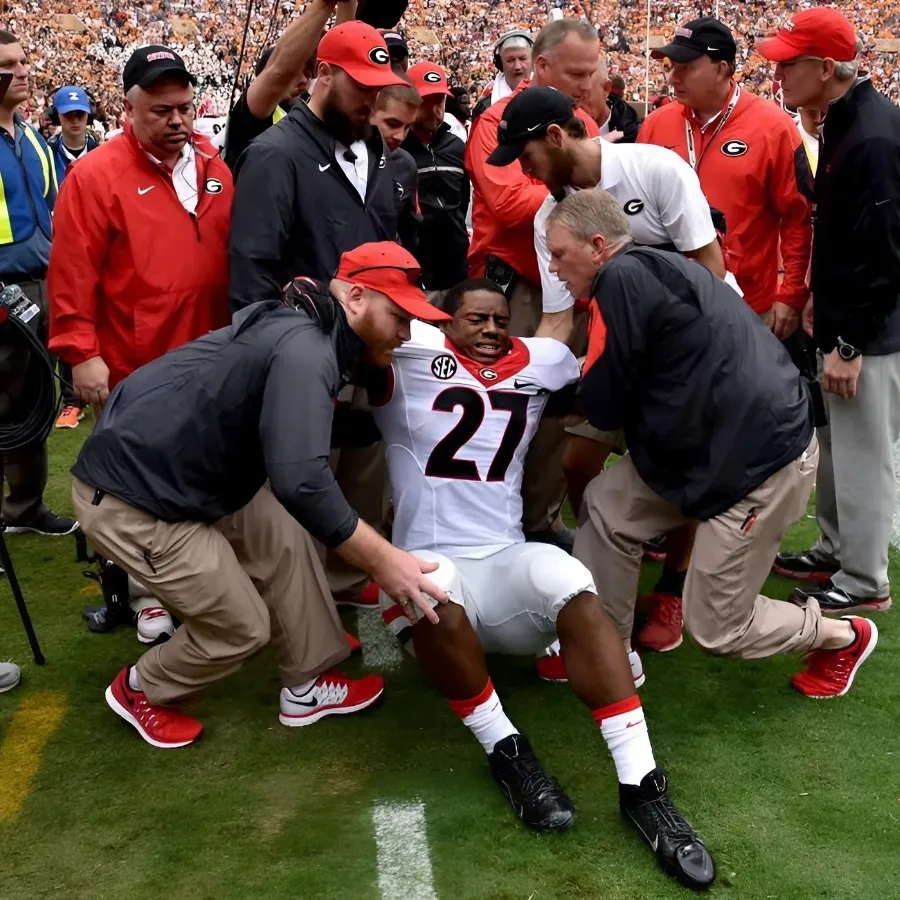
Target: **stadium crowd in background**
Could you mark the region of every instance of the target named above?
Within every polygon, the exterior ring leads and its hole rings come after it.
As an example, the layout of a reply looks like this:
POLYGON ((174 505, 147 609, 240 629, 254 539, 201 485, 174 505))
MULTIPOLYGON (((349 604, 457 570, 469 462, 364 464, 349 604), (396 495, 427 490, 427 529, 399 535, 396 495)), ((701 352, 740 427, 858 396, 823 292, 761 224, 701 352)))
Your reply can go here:
MULTIPOLYGON (((32 52, 36 85, 29 111, 33 121, 39 121, 53 91, 65 84, 89 84, 105 129, 116 129, 124 110, 118 86, 122 67, 133 49, 150 42, 176 47, 199 82, 197 96, 200 115, 222 116, 227 112, 244 25, 245 5, 216 0, 156 1, 123 5, 107 0, 9 0, 0 23, 23 37, 32 52), (82 32, 63 30, 57 17, 76 16, 88 29, 82 32)), ((426 58, 441 64, 449 74, 451 84, 465 86, 477 100, 494 76, 492 57, 496 38, 513 27, 536 33, 548 18, 547 3, 527 0, 499 4, 482 0, 412 0, 400 28, 415 60, 426 58), (427 42, 427 31, 438 38, 438 45, 427 42)), ((774 33, 785 15, 810 4, 805 3, 722 0, 718 4, 652 0, 650 34, 670 40, 677 24, 713 12, 735 32, 738 46, 737 65, 740 81, 765 98, 774 95, 772 67, 754 50, 756 38, 774 33)), ((598 29, 602 40, 613 56, 613 71, 625 79, 627 100, 644 100, 647 8, 643 0, 552 0, 567 17, 584 17, 598 29)), ((900 3, 859 0, 844 9, 863 41, 862 67, 871 73, 875 87, 900 103, 900 71, 895 54, 875 51, 874 40, 900 35, 900 3)), ((287 0, 261 0, 251 18, 241 77, 251 74, 258 53, 274 41, 306 4, 287 0)), ((663 63, 651 63, 650 100, 667 95, 663 63)))
MULTIPOLYGON (((349 679, 333 667, 360 646, 341 626, 340 604, 376 609, 485 751, 496 784, 525 825, 552 832, 573 824, 573 805, 502 708, 483 653, 535 654, 541 679, 569 683, 599 728, 618 773, 620 807, 672 878, 700 890, 715 880, 713 856, 670 798, 668 776, 655 760, 641 702, 642 651, 673 651, 686 631, 707 653, 749 659, 804 651, 793 688, 811 699, 843 696, 879 641, 876 625, 856 612, 888 610, 887 552, 895 490, 890 451, 900 437, 900 110, 884 94, 896 83, 886 60, 860 58, 861 42, 893 28, 890 10, 859 26, 829 7, 795 11, 722 3, 723 22, 677 6, 650 24, 671 41, 654 49, 653 89, 673 98, 642 120, 622 99, 641 97, 640 4, 413 2, 398 27, 395 0, 315 0, 284 30, 295 9, 278 4, 254 19, 244 63, 257 77, 236 93, 227 134, 215 145, 200 130, 201 113, 228 113, 243 23, 219 6, 188 9, 157 0, 129 10, 88 2, 68 8, 88 30, 62 30, 43 5, 6 8, 27 38, 39 86, 30 91, 27 54, 15 33, 0 30, 0 68, 9 89, 0 109, 0 282, 20 285, 95 422, 72 470, 76 523, 45 508, 46 446, 30 446, 26 497, 7 457, 4 515, 21 529, 59 536, 80 527, 108 564, 154 598, 131 622, 149 648, 106 687, 106 703, 155 748, 192 745, 204 726, 178 706, 271 643, 280 675, 279 722, 295 728, 371 707, 385 690, 379 674, 349 679), (634 619, 645 542, 666 536, 667 558, 642 628, 634 619), (776 555, 787 528, 804 513, 818 471, 820 541, 809 551, 776 555), (817 585, 777 602, 760 593, 770 569, 817 585), (796 121, 767 98, 776 77, 793 107, 819 111, 796 121), (577 530, 561 521, 567 492, 578 517, 577 530), (750 55, 754 36, 778 33, 758 45, 768 63, 750 55), (85 129, 99 122, 107 140, 88 143, 85 129)), ((22 371, 8 351, 0 395, 16 406, 22 371)))

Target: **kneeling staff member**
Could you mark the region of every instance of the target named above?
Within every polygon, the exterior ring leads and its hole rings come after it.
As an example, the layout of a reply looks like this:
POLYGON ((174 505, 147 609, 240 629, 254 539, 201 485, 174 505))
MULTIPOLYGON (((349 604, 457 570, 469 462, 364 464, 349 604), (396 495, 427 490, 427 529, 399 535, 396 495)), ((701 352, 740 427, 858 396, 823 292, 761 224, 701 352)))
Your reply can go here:
POLYGON ((106 692, 107 703, 152 745, 167 749, 191 744, 202 734, 202 724, 169 707, 232 672, 271 640, 283 681, 280 721, 286 725, 304 726, 326 715, 354 712, 370 705, 383 693, 382 678, 371 675, 356 681, 328 670, 349 652, 310 534, 366 572, 414 620, 414 604, 439 621, 420 591, 446 602, 445 594, 421 574, 438 568, 391 546, 355 514, 336 485, 328 463, 334 404, 338 391, 364 352, 374 365, 389 366, 393 350, 410 337, 411 318, 449 318, 429 304, 415 282, 420 271, 414 257, 394 243, 367 244, 345 254, 330 289, 301 278, 285 290, 285 303, 264 300, 238 312, 231 325, 194 341, 137 370, 115 389, 74 467, 73 501, 84 531, 99 550, 147 586, 184 624, 167 643, 149 650, 134 667, 123 669, 106 692))
POLYGON ((592 480, 585 491, 574 552, 602 582, 602 599, 624 640, 631 635, 643 541, 692 520, 700 521, 683 594, 685 627, 709 653, 757 659, 781 653, 809 651, 806 669, 792 678, 795 689, 812 698, 843 695, 877 642, 877 628, 865 618, 824 619, 814 599, 804 609, 759 594, 787 527, 805 512, 818 460, 811 399, 804 380, 777 339, 732 289, 706 270, 671 252, 635 246, 619 202, 604 191, 582 191, 565 198, 550 214, 547 236, 553 268, 574 296, 592 296, 592 317, 584 377, 579 392, 587 419, 599 429, 623 428, 630 454, 592 480))
POLYGON ((643 676, 635 653, 630 664, 610 619, 601 607, 590 571, 558 546, 526 541, 522 529, 522 482, 524 461, 550 394, 578 381, 580 373, 574 355, 554 339, 509 338, 509 305, 499 286, 489 281, 471 280, 451 289, 445 301, 455 316, 444 332, 423 323, 413 323, 412 340, 397 352, 380 405, 373 403, 376 420, 385 440, 395 513, 393 540, 397 546, 440 564, 433 577, 453 601, 411 627, 399 607, 382 592, 383 616, 391 629, 414 650, 421 666, 486 751, 493 776, 523 823, 539 830, 564 830, 575 820, 571 800, 543 769, 528 741, 508 719, 488 675, 483 652, 522 654, 539 652, 559 635, 574 692, 588 706, 608 745, 617 770, 621 810, 651 844, 665 870, 690 887, 705 888, 714 880, 715 866, 704 845, 669 799, 666 772, 657 768, 635 685, 643 676))

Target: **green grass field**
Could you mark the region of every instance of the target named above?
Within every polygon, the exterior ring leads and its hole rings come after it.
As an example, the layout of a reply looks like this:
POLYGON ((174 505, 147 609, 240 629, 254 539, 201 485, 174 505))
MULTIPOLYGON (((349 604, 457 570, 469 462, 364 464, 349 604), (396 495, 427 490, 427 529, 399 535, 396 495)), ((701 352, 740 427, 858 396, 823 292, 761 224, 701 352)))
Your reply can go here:
MULTIPOLYGON (((20 688, 0 697, 0 881, 1 900, 250 900, 357 900, 544 900, 596 898, 654 900, 688 895, 660 872, 652 856, 618 817, 615 772, 597 728, 567 687, 539 683, 529 660, 493 659, 490 668, 511 719, 531 738, 547 768, 569 792, 579 813, 574 829, 563 835, 537 836, 520 827, 491 781, 482 751, 407 660, 388 673, 385 704, 363 716, 327 719, 307 729, 285 729, 277 720, 278 677, 268 652, 210 691, 194 711, 207 726, 202 742, 183 751, 163 752, 151 748, 106 707, 102 693, 116 672, 140 653, 134 630, 92 636, 81 622, 81 607, 96 600, 96 585, 82 577, 72 540, 11 536, 8 543, 48 661, 44 668, 33 665, 6 580, 0 582, 0 657, 19 661, 25 674, 20 688), (372 810, 423 806, 425 829, 400 838, 400 847, 376 841, 372 810), (433 891, 408 872, 390 870, 390 852, 431 864, 433 891), (43 727, 51 732, 44 748, 32 736, 43 727), (53 710, 64 710, 54 731, 53 710)), ((645 655, 647 682, 641 693, 658 762, 669 768, 674 798, 693 821, 717 859, 720 877, 712 895, 757 900, 888 900, 900 897, 900 745, 897 694, 900 666, 896 613, 875 615, 882 639, 847 698, 814 703, 791 691, 788 678, 800 661, 789 658, 743 663, 705 657, 688 643, 666 656, 645 655)), ((59 512, 71 512, 68 469, 89 425, 52 435, 49 503, 59 512)), ((809 517, 790 533, 789 546, 807 546, 816 526, 809 517)), ((787 597, 790 584, 774 576, 766 586, 773 596, 787 597)), ((362 660, 345 666, 350 674, 366 670, 362 660)), ((652 582, 656 567, 647 567, 644 586, 652 582)))

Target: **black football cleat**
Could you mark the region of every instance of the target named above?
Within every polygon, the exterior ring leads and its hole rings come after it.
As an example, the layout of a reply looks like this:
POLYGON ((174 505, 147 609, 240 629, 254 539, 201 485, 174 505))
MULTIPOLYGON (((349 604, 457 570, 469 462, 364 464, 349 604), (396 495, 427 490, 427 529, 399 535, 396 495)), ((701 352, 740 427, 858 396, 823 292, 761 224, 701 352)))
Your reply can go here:
POLYGON ((654 851, 663 869, 684 885, 695 890, 706 890, 715 881, 715 864, 704 844, 691 826, 669 799, 667 775, 663 769, 657 768, 645 776, 639 786, 619 784, 620 809, 623 815, 632 822, 654 851))
POLYGON ((892 602, 890 597, 876 598, 865 598, 852 595, 837 587, 830 580, 824 583, 806 588, 796 588, 789 599, 798 606, 806 606, 811 599, 816 600, 822 612, 829 613, 843 613, 863 610, 872 611, 887 611, 891 606, 892 602))
POLYGON ((574 809, 570 800, 554 779, 547 775, 526 738, 520 734, 513 734, 497 743, 488 758, 492 773, 499 787, 522 822, 528 826, 537 830, 561 831, 570 827, 574 820, 574 809))
POLYGON ((828 582, 831 578, 841 567, 835 562, 822 559, 812 550, 798 552, 782 552, 777 554, 773 566, 773 571, 780 576, 791 579, 816 583, 828 582))

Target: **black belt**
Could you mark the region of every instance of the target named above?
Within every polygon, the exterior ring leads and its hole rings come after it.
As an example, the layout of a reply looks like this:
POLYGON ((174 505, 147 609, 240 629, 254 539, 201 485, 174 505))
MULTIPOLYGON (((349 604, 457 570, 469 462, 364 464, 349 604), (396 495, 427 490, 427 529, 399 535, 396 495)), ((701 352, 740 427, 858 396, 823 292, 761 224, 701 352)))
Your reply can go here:
POLYGON ((24 275, 22 274, 14 274, 6 275, 0 274, 0 283, 7 285, 14 284, 18 285, 38 283, 46 279, 47 273, 46 269, 41 272, 24 275))

